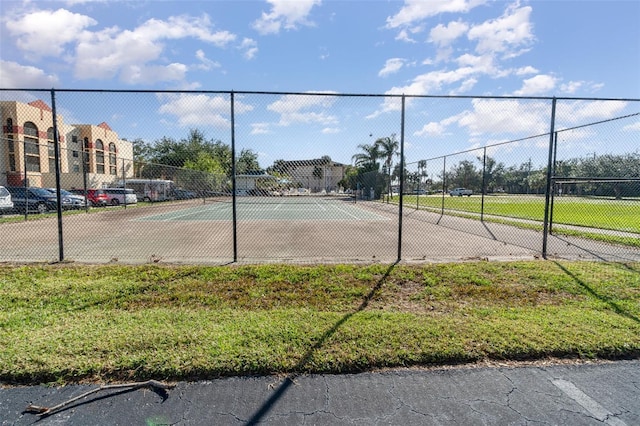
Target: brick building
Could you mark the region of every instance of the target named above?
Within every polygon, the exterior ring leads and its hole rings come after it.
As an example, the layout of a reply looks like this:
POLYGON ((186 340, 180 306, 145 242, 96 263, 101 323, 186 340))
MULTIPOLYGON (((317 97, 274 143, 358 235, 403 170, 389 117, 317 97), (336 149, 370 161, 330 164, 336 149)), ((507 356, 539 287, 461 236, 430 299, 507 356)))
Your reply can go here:
MULTIPOLYGON (((26 180, 29 186, 44 187, 55 187, 55 159, 53 117, 51 108, 40 99, 29 103, 14 101, 0 101, 0 118, 2 125, 2 132, 0 144, 0 186, 23 186, 26 180)), ((124 164, 130 164, 133 156, 132 143, 121 139, 105 122, 98 125, 86 124, 65 124, 63 116, 57 114, 57 126, 59 134, 61 187, 66 188, 83 187, 86 176, 87 187, 99 187, 107 185, 122 176, 124 164)), ((129 177, 133 175, 133 171, 125 168, 124 173, 129 177)))

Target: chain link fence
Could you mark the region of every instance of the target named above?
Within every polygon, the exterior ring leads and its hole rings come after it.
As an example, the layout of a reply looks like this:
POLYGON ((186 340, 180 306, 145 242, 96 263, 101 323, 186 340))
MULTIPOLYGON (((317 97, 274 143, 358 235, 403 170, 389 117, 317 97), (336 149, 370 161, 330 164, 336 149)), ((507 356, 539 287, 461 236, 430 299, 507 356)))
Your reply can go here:
POLYGON ((621 262, 640 261, 640 100, 372 95, 307 93, 102 91, 48 90, 0 90, 3 129, 0 147, 0 184, 9 191, 14 206, 1 209, 0 227, 5 242, 0 261, 37 261, 214 263, 288 261, 307 262, 435 261, 532 258, 587 259, 621 262))

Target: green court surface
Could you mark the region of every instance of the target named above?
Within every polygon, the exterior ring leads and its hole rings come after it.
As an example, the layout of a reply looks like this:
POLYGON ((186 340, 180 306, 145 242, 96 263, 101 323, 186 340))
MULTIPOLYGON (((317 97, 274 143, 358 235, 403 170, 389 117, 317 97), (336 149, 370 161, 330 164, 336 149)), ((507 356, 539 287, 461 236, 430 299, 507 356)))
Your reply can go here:
MULTIPOLYGON (((266 220, 273 221, 387 221, 392 219, 360 207, 357 203, 349 202, 308 199, 301 202, 295 199, 291 200, 285 199, 269 199, 268 203, 257 200, 250 201, 244 198, 236 204, 236 215, 238 221, 266 220)), ((148 216, 136 220, 140 221, 232 221, 232 202, 213 202, 211 203, 148 216)))

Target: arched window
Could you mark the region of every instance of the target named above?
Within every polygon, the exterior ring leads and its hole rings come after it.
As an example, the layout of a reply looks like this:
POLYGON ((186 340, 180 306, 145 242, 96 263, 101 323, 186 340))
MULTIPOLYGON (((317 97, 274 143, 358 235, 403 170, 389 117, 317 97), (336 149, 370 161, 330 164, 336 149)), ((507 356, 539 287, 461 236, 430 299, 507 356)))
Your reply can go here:
POLYGON ((104 146, 103 142, 99 139, 97 139, 95 148, 96 156, 96 173, 103 174, 105 173, 105 161, 104 146))
POLYGON ((40 172, 40 151, 37 126, 31 122, 25 122, 23 127, 24 129, 25 159, 27 171, 31 171, 40 172))
POLYGON ((110 143, 109 146, 109 166, 110 174, 113 175, 117 175, 117 158, 116 154, 117 154, 116 146, 114 143, 110 143))

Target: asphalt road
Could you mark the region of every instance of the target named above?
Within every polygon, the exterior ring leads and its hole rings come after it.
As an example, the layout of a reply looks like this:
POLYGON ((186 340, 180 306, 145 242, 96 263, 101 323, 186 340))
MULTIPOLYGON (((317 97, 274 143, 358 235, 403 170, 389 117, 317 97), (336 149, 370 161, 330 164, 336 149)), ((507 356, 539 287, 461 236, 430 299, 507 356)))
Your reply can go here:
POLYGON ((640 360, 600 363, 522 366, 495 366, 419 370, 415 369, 345 375, 306 375, 295 377, 237 377, 198 382, 181 382, 169 391, 156 391, 148 389, 103 391, 81 399, 60 411, 45 417, 23 412, 27 405, 52 406, 97 387, 97 385, 73 385, 62 387, 0 387, 0 425, 7 425, 199 425, 235 425, 258 424, 297 425, 626 425, 640 425, 640 360))

